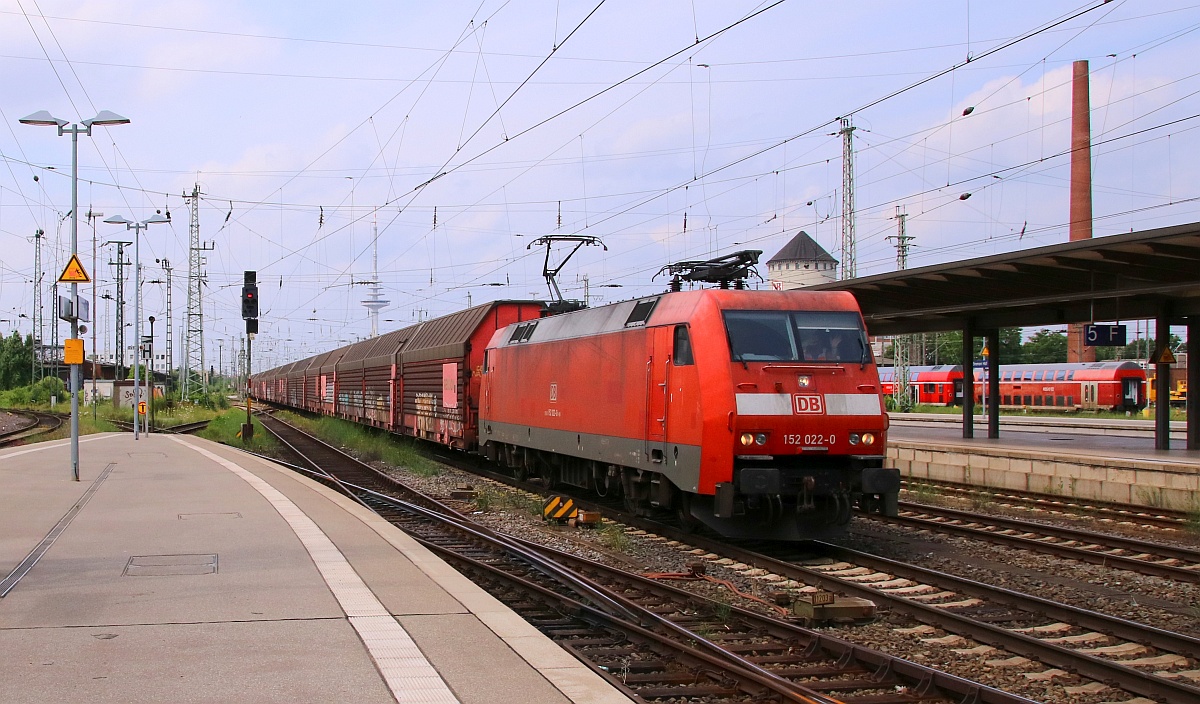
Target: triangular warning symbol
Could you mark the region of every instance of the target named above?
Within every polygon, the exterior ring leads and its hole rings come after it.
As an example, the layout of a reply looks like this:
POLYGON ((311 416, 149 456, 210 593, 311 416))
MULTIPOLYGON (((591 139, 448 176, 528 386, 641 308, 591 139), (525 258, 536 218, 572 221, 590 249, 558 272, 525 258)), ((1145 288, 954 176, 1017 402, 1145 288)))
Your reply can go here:
POLYGON ((1169 347, 1164 347, 1161 353, 1156 352, 1152 354, 1149 362, 1152 364, 1173 364, 1177 362, 1172 352, 1169 347))
POLYGON ((90 283, 91 280, 87 273, 75 254, 73 254, 70 259, 58 280, 59 283, 90 283))

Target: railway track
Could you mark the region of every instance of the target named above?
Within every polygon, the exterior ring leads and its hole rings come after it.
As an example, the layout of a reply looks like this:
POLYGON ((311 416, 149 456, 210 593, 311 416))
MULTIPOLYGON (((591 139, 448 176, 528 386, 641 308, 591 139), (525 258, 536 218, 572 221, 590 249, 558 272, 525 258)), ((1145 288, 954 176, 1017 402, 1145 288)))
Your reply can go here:
MULTIPOLYGON (((1071 672, 1103 684, 1163 702, 1200 701, 1200 686, 1189 677, 1196 677, 1195 664, 1200 655, 1200 639, 909 564, 832 545, 815 542, 815 553, 777 544, 735 546, 656 525, 651 528, 666 538, 682 541, 754 571, 754 578, 770 581, 789 579, 828 591, 870 599, 882 609, 905 614, 924 626, 913 631, 914 637, 936 644, 958 644, 960 654, 979 656, 981 666, 1035 668, 1028 676, 1050 678, 1071 672)), ((631 523, 641 522, 635 517, 627 517, 631 523)))
MULTIPOLYGON (((211 421, 205 420, 189 423, 166 427, 156 427, 151 430, 147 430, 144 425, 140 431, 145 432, 175 434, 190 434, 205 429, 211 421)), ((132 422, 120 421, 110 421, 115 425, 125 431, 130 432, 134 431, 132 422)))
POLYGON ((1058 517, 1067 518, 1092 517, 1102 521, 1155 527, 1170 530, 1185 530, 1195 519, 1184 512, 1165 509, 1150 509, 1119 504, 1063 497, 1058 495, 1005 489, 987 488, 934 480, 923 479, 919 482, 905 481, 904 488, 912 495, 926 490, 950 497, 971 500, 985 499, 998 508, 1042 512, 1058 517))
POLYGON ((41 435, 52 432, 60 428, 63 422, 63 417, 55 414, 32 411, 9 411, 9 413, 30 419, 30 424, 11 430, 0 435, 0 447, 9 447, 23 444, 28 441, 41 435))
MULTIPOLYGON (((814 551, 773 543, 736 545, 683 531, 677 527, 626 513, 614 504, 606 504, 600 509, 613 519, 692 548, 693 552, 769 584, 792 582, 848 596, 869 599, 885 610, 907 615, 922 625, 913 631, 914 643, 961 644, 961 654, 978 655, 981 666, 1030 668, 1029 677, 1052 678, 1072 672, 1100 684, 1164 702, 1200 701, 1200 639, 945 573, 824 543, 803 544, 814 551)), ((518 482, 498 473, 483 471, 484 475, 528 491, 545 491, 536 484, 518 482)), ((583 506, 595 506, 592 500, 575 497, 583 506)))
POLYGON ((899 517, 862 516, 872 521, 950 534, 1119 569, 1185 582, 1200 583, 1200 551, 1157 543, 1034 522, 901 501, 899 517))
POLYGON ((482 585, 542 631, 633 696, 649 701, 748 701, 774 697, 784 701, 820 702, 855 701, 884 703, 926 701, 1023 702, 1027 700, 800 627, 788 621, 717 603, 639 576, 539 546, 498 535, 451 512, 450 508, 408 488, 276 419, 263 418, 264 425, 311 466, 316 477, 340 488, 402 527, 482 585), (406 501, 388 496, 402 492, 406 501))

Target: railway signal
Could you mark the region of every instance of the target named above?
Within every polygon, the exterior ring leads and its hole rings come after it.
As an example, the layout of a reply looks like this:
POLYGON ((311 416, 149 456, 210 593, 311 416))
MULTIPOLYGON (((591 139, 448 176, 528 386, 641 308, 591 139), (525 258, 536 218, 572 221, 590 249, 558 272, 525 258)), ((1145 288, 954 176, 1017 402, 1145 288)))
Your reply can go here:
MULTIPOLYGON (((256 271, 244 271, 244 284, 242 290, 242 316, 246 324, 247 341, 246 348, 246 374, 247 384, 250 384, 252 363, 252 344, 254 336, 258 333, 259 301, 256 280, 256 271)), ((246 405, 247 415, 246 422, 242 426, 241 436, 244 442, 250 442, 253 436, 254 429, 252 421, 251 401, 248 391, 246 397, 246 405)))
POLYGON ((259 309, 258 288, 256 284, 256 271, 244 271, 244 284, 242 288, 242 296, 241 301, 242 317, 247 320, 259 318, 259 309))

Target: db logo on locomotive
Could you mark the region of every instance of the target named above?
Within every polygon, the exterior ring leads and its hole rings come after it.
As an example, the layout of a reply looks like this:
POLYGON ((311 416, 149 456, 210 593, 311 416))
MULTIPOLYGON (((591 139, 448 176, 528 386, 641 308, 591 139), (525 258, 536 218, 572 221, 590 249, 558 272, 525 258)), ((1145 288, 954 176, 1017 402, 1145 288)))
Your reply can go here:
POLYGON ((802 395, 798 394, 793 396, 793 406, 795 414, 824 414, 822 397, 819 395, 802 395))

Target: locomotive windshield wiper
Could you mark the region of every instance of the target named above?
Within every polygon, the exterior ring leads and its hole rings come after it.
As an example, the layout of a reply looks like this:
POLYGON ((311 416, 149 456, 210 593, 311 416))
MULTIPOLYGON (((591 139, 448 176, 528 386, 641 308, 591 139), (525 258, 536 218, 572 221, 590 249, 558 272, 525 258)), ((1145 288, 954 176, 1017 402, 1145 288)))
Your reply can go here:
POLYGON ((858 341, 861 350, 860 363, 860 370, 865 369, 868 359, 867 347, 861 335, 860 334, 858 341))

